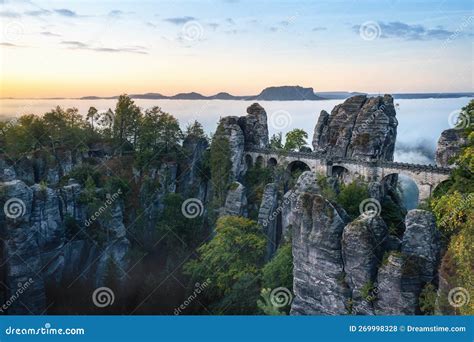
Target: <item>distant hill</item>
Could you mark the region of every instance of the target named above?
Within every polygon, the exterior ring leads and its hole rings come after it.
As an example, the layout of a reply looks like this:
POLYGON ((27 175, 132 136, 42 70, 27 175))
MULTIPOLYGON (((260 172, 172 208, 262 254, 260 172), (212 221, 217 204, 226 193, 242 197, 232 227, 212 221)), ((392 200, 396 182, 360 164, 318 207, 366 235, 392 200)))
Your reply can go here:
MULTIPOLYGON (((182 93, 176 94, 171 96, 167 96, 160 93, 130 94, 131 97, 137 99, 160 99, 183 100, 241 100, 264 101, 299 101, 308 100, 312 101, 319 100, 326 100, 345 99, 355 95, 360 95, 365 94, 373 96, 380 94, 369 94, 361 92, 334 91, 330 92, 314 92, 314 89, 310 87, 292 86, 277 86, 275 87, 268 87, 264 89, 257 95, 241 96, 237 96, 224 92, 220 92, 214 95, 206 96, 196 92, 182 93)), ((447 98, 474 97, 474 92, 461 92, 459 93, 398 93, 392 94, 395 99, 416 99, 439 98, 447 98)), ((94 96, 86 96, 79 98, 85 100, 108 99, 115 99, 119 96, 104 97, 94 96)))
POLYGON ((314 92, 313 88, 306 88, 298 86, 281 86, 277 87, 270 87, 266 88, 258 95, 250 99, 253 100, 268 101, 292 101, 315 100, 322 100, 323 98, 316 95, 314 92))

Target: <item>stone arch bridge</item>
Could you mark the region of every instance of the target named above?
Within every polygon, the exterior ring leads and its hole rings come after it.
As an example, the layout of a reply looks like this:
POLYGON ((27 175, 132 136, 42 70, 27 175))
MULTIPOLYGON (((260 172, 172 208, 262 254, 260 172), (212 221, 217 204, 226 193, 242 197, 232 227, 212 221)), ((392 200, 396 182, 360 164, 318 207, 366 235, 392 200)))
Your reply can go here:
POLYGON ((244 160, 247 165, 251 164, 259 163, 264 166, 286 165, 290 170, 293 165, 302 163, 310 170, 328 176, 337 176, 346 181, 361 177, 368 181, 383 181, 387 176, 396 174, 408 176, 416 183, 419 193, 419 201, 426 200, 432 195, 433 191, 439 184, 448 179, 451 169, 438 167, 434 166, 384 161, 376 160, 370 161, 342 158, 328 158, 313 152, 304 152, 282 151, 267 149, 247 149, 244 153, 244 160))

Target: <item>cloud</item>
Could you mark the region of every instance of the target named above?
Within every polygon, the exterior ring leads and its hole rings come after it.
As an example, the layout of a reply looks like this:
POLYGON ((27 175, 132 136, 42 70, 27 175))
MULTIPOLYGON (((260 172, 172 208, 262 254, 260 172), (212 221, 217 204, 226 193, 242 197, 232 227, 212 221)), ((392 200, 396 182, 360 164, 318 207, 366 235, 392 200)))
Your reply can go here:
POLYGON ((226 17, 225 22, 231 25, 235 25, 235 21, 231 18, 227 18, 226 17))
MULTIPOLYGON (((397 38, 409 41, 418 40, 441 40, 449 38, 452 35, 456 33, 446 29, 441 26, 438 26, 434 28, 428 28, 422 25, 413 25, 397 21, 388 23, 378 22, 380 29, 380 38, 385 39, 397 38)), ((360 30, 363 25, 353 25, 353 31, 359 34, 360 30)))
POLYGON ((7 42, 0 42, 0 46, 5 47, 17 48, 24 47, 24 46, 19 45, 7 42))
POLYGON ((123 15, 124 13, 123 11, 119 10, 113 10, 108 13, 109 18, 110 17, 119 17, 123 15))
POLYGON ((36 17, 50 15, 52 12, 48 10, 44 9, 38 9, 40 10, 36 10, 26 11, 24 14, 28 16, 32 16, 36 17))
POLYGON ((155 28, 158 26, 151 22, 146 22, 145 25, 150 27, 155 28))
POLYGON ((60 36, 62 35, 58 34, 48 31, 44 31, 39 33, 42 35, 52 37, 62 37, 60 36))
POLYGON ((10 11, 1 11, 0 13, 0 17, 11 18, 19 18, 21 15, 18 13, 10 11))
POLYGON ((67 9, 53 9, 55 10, 53 11, 62 16, 69 17, 78 17, 77 13, 71 10, 67 9))
POLYGON ((208 26, 212 28, 212 30, 216 31, 215 30, 219 27, 219 24, 217 23, 209 23, 208 26))
POLYGON ((196 20, 196 18, 194 17, 189 16, 186 16, 182 17, 173 17, 164 19, 164 21, 169 22, 176 25, 182 25, 190 21, 196 20))
POLYGON ((326 27, 318 26, 319 27, 315 27, 311 30, 314 32, 320 31, 324 31, 328 29, 326 27))
POLYGON ((77 50, 83 50, 99 52, 116 53, 125 53, 144 54, 148 54, 145 47, 141 46, 127 46, 115 48, 105 47, 100 46, 96 47, 86 43, 78 41, 62 41, 61 44, 66 46, 68 49, 77 50))

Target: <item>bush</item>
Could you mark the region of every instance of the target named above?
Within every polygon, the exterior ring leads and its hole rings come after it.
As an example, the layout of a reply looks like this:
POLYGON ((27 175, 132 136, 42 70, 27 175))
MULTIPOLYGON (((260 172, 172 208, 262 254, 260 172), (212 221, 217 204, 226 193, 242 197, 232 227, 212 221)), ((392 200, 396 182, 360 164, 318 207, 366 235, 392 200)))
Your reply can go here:
POLYGON ((292 291, 293 283, 293 264, 292 247, 291 243, 285 243, 279 247, 274 257, 263 267, 262 274, 262 286, 265 288, 269 288, 273 289, 279 287, 285 287, 292 291))

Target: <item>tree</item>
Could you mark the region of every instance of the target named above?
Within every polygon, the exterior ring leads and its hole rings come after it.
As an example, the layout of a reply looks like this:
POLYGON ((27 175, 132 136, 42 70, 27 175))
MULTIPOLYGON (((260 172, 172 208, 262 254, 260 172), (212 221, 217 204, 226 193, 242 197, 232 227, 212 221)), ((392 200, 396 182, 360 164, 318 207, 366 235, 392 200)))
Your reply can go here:
POLYGON ((293 287, 293 263, 292 248, 291 243, 285 243, 279 247, 274 257, 263 267, 262 274, 262 287, 272 289, 280 287, 285 287, 291 291, 293 287))
POLYGON ((282 133, 280 132, 277 134, 273 134, 270 139, 270 143, 269 144, 271 149, 283 149, 282 137, 282 133))
POLYGON ((204 293, 207 301, 215 307, 217 311, 225 307, 222 303, 235 302, 231 299, 244 296, 254 294, 251 302, 255 305, 258 298, 258 288, 255 292, 254 279, 260 277, 260 270, 264 260, 266 241, 261 228, 253 221, 242 217, 230 216, 224 216, 218 219, 216 226, 216 236, 197 250, 199 257, 187 263, 184 267, 185 273, 192 276, 193 280, 201 282, 207 281, 209 285, 204 293), (247 287, 250 293, 245 292, 247 287))
POLYGON ((308 135, 304 130, 300 129, 293 129, 293 130, 287 133, 286 136, 286 140, 284 148, 287 150, 295 150, 299 151, 302 147, 306 145, 306 140, 308 137, 308 135))
POLYGON ((125 147, 129 144, 133 147, 136 143, 141 114, 140 108, 136 106, 133 100, 128 96, 124 94, 119 96, 116 106, 113 127, 113 136, 116 141, 116 148, 122 153, 125 147))
POLYGON ((207 137, 204 131, 202 124, 196 120, 192 123, 191 123, 187 125, 185 134, 186 138, 200 139, 199 138, 207 139, 207 137))
POLYGON ((177 151, 180 149, 180 143, 183 137, 178 121, 171 115, 162 111, 160 107, 153 107, 145 111, 141 120, 137 144, 138 155, 137 156, 138 164, 142 167, 151 163, 160 162, 164 157, 175 161, 178 157, 177 151))
POLYGON ((88 111, 87 115, 87 119, 88 119, 90 124, 93 130, 94 128, 94 117, 98 112, 98 111, 95 107, 91 106, 88 111))

